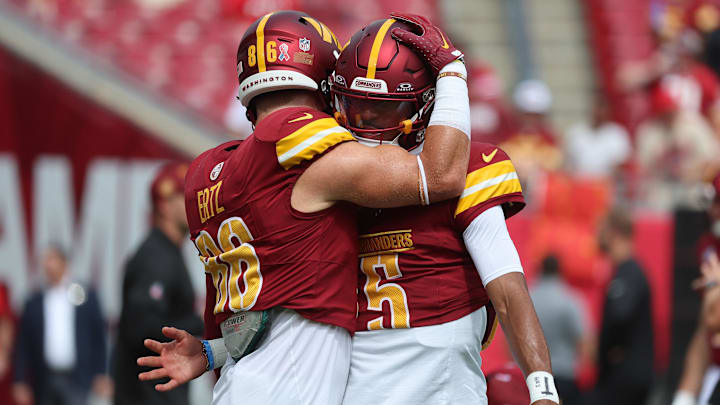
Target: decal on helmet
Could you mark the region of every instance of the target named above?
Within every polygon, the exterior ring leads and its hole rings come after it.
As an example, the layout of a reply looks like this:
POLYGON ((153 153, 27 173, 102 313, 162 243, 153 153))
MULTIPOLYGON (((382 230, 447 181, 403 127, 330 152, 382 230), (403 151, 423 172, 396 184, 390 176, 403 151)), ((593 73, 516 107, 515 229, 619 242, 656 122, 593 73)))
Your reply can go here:
POLYGON ((385 36, 390 27, 396 20, 394 19, 387 19, 382 25, 378 31, 375 38, 372 46, 368 63, 367 78, 370 79, 375 79, 376 67, 377 63, 381 46, 385 36))
POLYGON ((312 65, 313 63, 314 55, 309 53, 303 52, 298 52, 294 53, 294 62, 301 63, 308 65, 312 65))
POLYGON ((281 61, 288 61, 290 58, 288 52, 289 48, 287 44, 286 43, 282 43, 279 47, 280 54, 277 58, 281 61))
POLYGON ((414 86, 410 83, 408 82, 404 82, 397 85, 395 92, 410 92, 414 90, 414 86))
POLYGON ((434 99, 435 92, 435 88, 431 88, 427 90, 426 90, 422 95, 423 102, 427 103, 428 102, 433 99, 434 99))
POLYGON ((351 89, 369 92, 387 93, 388 91, 387 83, 383 80, 375 79, 371 79, 360 77, 356 77, 353 81, 351 85, 351 89))
POLYGON ((347 87, 346 80, 344 76, 335 74, 337 75, 334 76, 334 82, 344 87, 347 87))

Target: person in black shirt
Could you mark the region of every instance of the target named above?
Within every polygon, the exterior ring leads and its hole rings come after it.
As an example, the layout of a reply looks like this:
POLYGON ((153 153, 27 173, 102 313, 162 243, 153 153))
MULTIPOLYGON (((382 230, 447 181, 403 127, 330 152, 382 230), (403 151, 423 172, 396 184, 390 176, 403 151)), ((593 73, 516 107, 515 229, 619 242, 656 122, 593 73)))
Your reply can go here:
POLYGON ((149 369, 136 365, 136 358, 153 354, 143 344, 145 338, 167 341, 161 332, 162 326, 171 325, 183 329, 194 335, 202 335, 204 323, 194 310, 195 298, 192 284, 182 257, 181 246, 188 232, 184 203, 184 178, 187 166, 183 164, 169 164, 161 169, 152 184, 151 193, 153 212, 153 228, 126 265, 122 291, 123 303, 118 329, 117 345, 114 359, 115 365, 115 405, 165 404, 182 405, 189 403, 187 384, 169 392, 159 392, 154 389, 156 382, 138 381, 138 374, 149 369))
POLYGON ((653 330, 651 304, 651 293, 647 279, 639 263, 634 259, 633 232, 632 221, 628 213, 620 209, 615 209, 609 214, 601 228, 599 236, 600 247, 606 253, 614 268, 612 277, 606 291, 597 357, 598 365, 598 382, 589 402, 594 404, 633 405, 645 404, 653 378, 653 330))

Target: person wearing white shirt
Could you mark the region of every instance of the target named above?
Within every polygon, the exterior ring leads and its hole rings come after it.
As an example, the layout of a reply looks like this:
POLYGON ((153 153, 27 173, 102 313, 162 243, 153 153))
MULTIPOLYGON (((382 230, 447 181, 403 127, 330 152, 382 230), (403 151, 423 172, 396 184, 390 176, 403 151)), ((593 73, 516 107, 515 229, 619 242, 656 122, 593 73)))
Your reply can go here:
POLYGON ((631 155, 631 141, 627 130, 622 126, 611 119, 609 106, 606 100, 598 95, 594 108, 592 122, 581 122, 574 125, 568 130, 565 138, 566 160, 573 174, 583 177, 602 178, 612 177, 619 166, 626 162, 631 155))
POLYGON ((101 396, 109 397, 110 383, 105 373, 106 361, 105 325, 97 298, 93 292, 72 281, 67 269, 66 256, 60 247, 52 246, 45 253, 42 264, 46 281, 45 289, 31 295, 27 301, 21 318, 15 357, 15 382, 13 388, 13 398, 18 405, 84 405, 91 390, 101 396))

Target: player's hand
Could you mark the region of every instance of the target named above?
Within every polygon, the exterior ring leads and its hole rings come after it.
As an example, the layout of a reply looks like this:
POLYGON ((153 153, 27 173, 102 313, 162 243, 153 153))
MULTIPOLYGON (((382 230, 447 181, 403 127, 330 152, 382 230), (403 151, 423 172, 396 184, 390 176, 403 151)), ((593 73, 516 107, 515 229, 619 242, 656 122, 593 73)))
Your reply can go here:
POLYGON ((712 288, 720 285, 720 261, 714 252, 707 260, 702 263, 701 268, 701 277, 693 281, 692 285, 693 289, 700 290, 704 289, 708 290, 712 288))
POLYGON ((419 35, 413 32, 399 28, 394 28, 391 32, 392 36, 401 41, 423 57, 431 67, 436 76, 442 68, 449 63, 462 58, 464 56, 462 52, 455 48, 444 33, 428 19, 419 15, 403 13, 392 13, 390 17, 407 22, 415 26, 419 35))
POLYGON ((163 327, 162 332, 165 336, 174 340, 167 343, 163 343, 150 339, 144 340, 144 345, 149 349, 158 354, 158 356, 150 356, 138 358, 137 365, 155 368, 149 371, 140 373, 138 377, 141 381, 146 381, 163 378, 170 378, 169 382, 162 384, 157 384, 154 388, 158 391, 169 391, 203 374, 206 370, 206 360, 202 353, 202 342, 184 330, 168 327, 163 327))

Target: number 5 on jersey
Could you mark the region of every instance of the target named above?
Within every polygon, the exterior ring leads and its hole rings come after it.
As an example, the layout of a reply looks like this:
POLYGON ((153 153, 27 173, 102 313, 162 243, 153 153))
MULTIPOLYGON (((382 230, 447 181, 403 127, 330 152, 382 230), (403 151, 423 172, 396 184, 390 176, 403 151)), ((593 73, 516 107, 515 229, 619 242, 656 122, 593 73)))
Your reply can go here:
MULTIPOLYGON (((403 277, 398 265, 398 254, 384 254, 380 255, 361 258, 360 269, 366 278, 363 290, 366 296, 369 310, 383 311, 383 302, 388 302, 390 310, 390 323, 392 328, 410 328, 410 314, 408 310, 407 297, 406 293, 402 287, 395 283, 386 281, 381 284, 381 273, 387 281, 403 277)), ((367 326, 369 330, 383 329, 384 316, 380 316, 368 322, 367 326)))
POLYGON ((216 290, 216 303, 214 309, 215 314, 223 312, 226 307, 234 312, 250 310, 255 304, 262 288, 263 278, 260 269, 260 262, 254 248, 249 242, 253 240, 252 234, 244 222, 240 217, 232 217, 223 221, 218 230, 217 239, 218 244, 208 232, 202 230, 195 240, 195 244, 205 268, 205 272, 210 275, 216 290))

